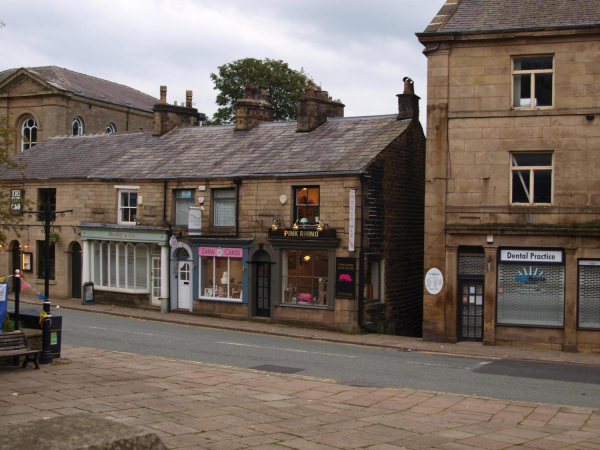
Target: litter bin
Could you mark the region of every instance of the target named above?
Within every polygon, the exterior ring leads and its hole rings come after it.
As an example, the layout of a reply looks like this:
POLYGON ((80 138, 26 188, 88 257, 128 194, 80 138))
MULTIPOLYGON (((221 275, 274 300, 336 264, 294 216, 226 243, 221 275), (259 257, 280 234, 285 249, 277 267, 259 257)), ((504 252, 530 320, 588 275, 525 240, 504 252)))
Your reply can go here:
POLYGON ((161 313, 168 313, 169 311, 169 298, 161 298, 161 313))
MULTIPOLYGON (((50 340, 50 348, 53 358, 60 358, 62 335, 62 316, 54 311, 51 311, 51 318, 50 331, 51 335, 50 340)), ((22 326, 26 328, 37 329, 41 329, 39 321, 42 308, 38 309, 33 309, 21 310, 19 316, 22 326)), ((14 312, 10 312, 11 319, 14 320, 14 312)))

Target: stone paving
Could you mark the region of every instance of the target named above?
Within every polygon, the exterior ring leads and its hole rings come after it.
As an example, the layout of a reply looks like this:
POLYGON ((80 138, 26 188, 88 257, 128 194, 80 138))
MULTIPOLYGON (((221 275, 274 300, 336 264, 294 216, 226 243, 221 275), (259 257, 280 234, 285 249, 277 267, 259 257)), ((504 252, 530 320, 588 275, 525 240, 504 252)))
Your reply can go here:
MULTIPOLYGON (((377 347, 408 351, 418 351, 473 356, 488 358, 502 358, 593 365, 600 365, 600 354, 571 353, 532 347, 485 346, 476 342, 445 343, 425 342, 417 338, 366 333, 355 335, 317 329, 297 327, 271 323, 266 320, 237 320, 208 317, 187 313, 174 312, 165 314, 159 311, 105 304, 81 305, 81 300, 71 299, 51 299, 52 305, 71 310, 82 311, 170 323, 271 335, 377 347)), ((23 310, 33 304, 41 308, 41 303, 36 296, 22 295, 23 310)))
POLYGON ((477 449, 600 449, 600 410, 521 402, 403 389, 355 387, 297 375, 282 375, 259 371, 64 345, 62 359, 39 370, 0 366, 0 426, 60 415, 87 413, 156 432, 169 448, 224 450, 246 449, 313 450, 365 448, 373 450, 420 449, 472 450, 477 449))

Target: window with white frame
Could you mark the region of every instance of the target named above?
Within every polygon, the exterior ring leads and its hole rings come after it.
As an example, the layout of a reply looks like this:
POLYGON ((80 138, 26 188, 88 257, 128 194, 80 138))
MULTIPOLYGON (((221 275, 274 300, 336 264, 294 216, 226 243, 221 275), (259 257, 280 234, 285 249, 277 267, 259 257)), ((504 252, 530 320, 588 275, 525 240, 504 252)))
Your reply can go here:
POLYGON ((96 241, 92 243, 92 271, 95 287, 132 291, 148 292, 149 260, 148 245, 140 243, 136 244, 130 243, 101 241, 96 241))
POLYGON ((195 194, 194 190, 176 190, 175 193, 175 226, 188 226, 189 210, 190 207, 194 207, 195 203, 195 194))
POLYGON ((22 139, 21 151, 29 149, 37 144, 37 126, 36 121, 32 118, 28 118, 23 122, 21 131, 22 139))
POLYGON ((83 123, 81 119, 82 118, 77 117, 73 119, 72 126, 72 135, 74 136, 78 136, 83 135, 83 123))
POLYGON ((108 123, 106 127, 105 132, 107 134, 111 134, 116 133, 116 126, 112 123, 108 123))
POLYGON ((213 226, 218 227, 235 227, 235 188, 227 188, 225 189, 213 189, 213 226))
POLYGON ((511 204, 531 205, 538 204, 551 204, 553 191, 553 158, 552 153, 511 153, 511 204))
POLYGON ((118 224, 129 224, 131 225, 136 224, 137 214, 138 195, 137 190, 128 190, 120 189, 118 195, 118 224))
POLYGON ((517 57, 513 58, 513 108, 532 108, 553 107, 553 56, 538 56, 536 57, 517 57))

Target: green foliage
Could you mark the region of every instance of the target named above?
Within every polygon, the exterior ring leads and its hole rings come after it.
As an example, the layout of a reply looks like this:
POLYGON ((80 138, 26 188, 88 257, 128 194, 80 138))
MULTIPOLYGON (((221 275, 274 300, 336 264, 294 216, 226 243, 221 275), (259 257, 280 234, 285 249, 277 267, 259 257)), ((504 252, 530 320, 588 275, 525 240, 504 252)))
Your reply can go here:
POLYGON ((11 320, 8 313, 7 313, 5 317, 4 323, 2 325, 2 332, 13 332, 15 329, 15 321, 11 320))
MULTIPOLYGON (((10 190, 2 180, 0 174, 0 244, 6 244, 7 237, 7 233, 13 231, 17 233, 18 228, 22 220, 22 213, 15 210, 15 206, 22 211, 28 202, 21 200, 11 204, 10 190)), ((20 162, 15 159, 10 157, 11 151, 14 147, 16 141, 20 138, 18 130, 11 127, 9 117, 1 116, 0 119, 0 171, 9 170, 21 171, 25 168, 20 162)))
POLYGON ((297 101, 304 93, 305 87, 309 86, 316 87, 315 83, 303 69, 297 71, 289 67, 287 63, 280 60, 245 58, 218 67, 218 74, 212 73, 210 76, 215 85, 214 89, 220 91, 217 96, 216 102, 220 107, 211 120, 207 121, 207 125, 235 123, 235 102, 243 97, 246 84, 253 84, 269 91, 268 101, 274 106, 275 120, 295 120, 297 112, 297 101))

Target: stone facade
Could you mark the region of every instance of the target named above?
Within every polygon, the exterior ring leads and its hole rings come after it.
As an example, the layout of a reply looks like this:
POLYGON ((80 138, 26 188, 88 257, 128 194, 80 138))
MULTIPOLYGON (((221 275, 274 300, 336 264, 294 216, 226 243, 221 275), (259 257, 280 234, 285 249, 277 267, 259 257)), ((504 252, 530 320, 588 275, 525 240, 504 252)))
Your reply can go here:
MULTIPOLYGON (((460 253, 476 251, 485 259, 485 272, 478 275, 483 285, 483 343, 491 345, 514 345, 561 349, 567 351, 600 351, 600 332, 579 326, 579 267, 583 261, 600 258, 598 209, 600 198, 600 182, 597 157, 600 151, 600 80, 600 28, 594 27, 547 31, 475 32, 444 32, 445 15, 441 13, 427 31, 418 35, 428 59, 428 103, 425 226, 425 271, 436 267, 444 276, 444 290, 435 296, 424 289, 424 339, 454 342, 461 339, 462 281, 459 265, 460 253), (558 249, 564 252, 564 313, 562 326, 503 325, 496 314, 505 288, 498 280, 501 248, 558 249), (546 55, 553 60, 552 107, 513 107, 514 85, 512 68, 516 58, 546 55), (552 194, 550 203, 516 204, 511 185, 515 163, 511 155, 529 153, 552 154, 552 194)), ((445 14, 457 8, 453 2, 445 14)))
MULTIPOLYGON (((9 116, 11 126, 20 131, 25 121, 31 118, 35 120, 37 127, 37 144, 50 137, 72 135, 72 123, 75 118, 80 118, 84 134, 92 134, 105 133, 108 125, 112 124, 116 132, 120 132, 152 129, 153 119, 153 110, 145 108, 145 110, 121 104, 111 103, 98 96, 94 98, 79 95, 51 84, 48 80, 25 69, 22 69, 10 77, 0 81, 0 115, 9 116)), ((22 139, 17 139, 14 144, 13 154, 19 153, 22 148, 22 139)), ((103 80, 94 79, 100 82, 109 83, 103 80)))

